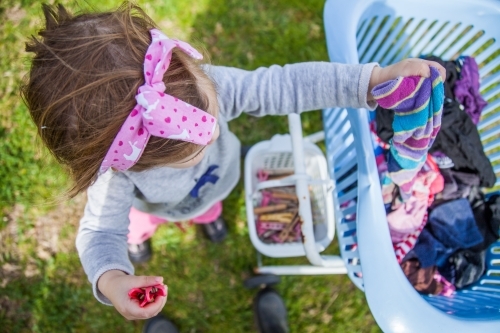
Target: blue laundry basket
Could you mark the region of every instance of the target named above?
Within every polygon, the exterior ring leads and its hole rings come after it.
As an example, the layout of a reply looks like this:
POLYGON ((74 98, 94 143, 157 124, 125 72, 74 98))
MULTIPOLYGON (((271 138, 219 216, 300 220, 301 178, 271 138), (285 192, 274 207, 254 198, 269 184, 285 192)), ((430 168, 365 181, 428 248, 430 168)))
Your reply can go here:
MULTIPOLYGON (((335 108, 323 110, 324 125, 330 176, 336 183, 336 199, 340 216, 335 219, 341 254, 353 283, 365 292, 368 304, 375 319, 384 332, 500 332, 500 242, 491 246, 487 255, 487 269, 482 279, 465 290, 458 291, 453 297, 435 296, 420 296, 407 280, 396 260, 389 233, 368 124, 370 114, 365 110, 335 108)), ((500 172, 500 0, 328 0, 323 11, 329 56, 332 62, 353 63, 377 62, 385 66, 408 57, 417 57, 423 54, 433 54, 445 59, 453 59, 462 54, 474 56, 480 67, 482 96, 489 102, 478 125, 486 154, 492 162, 497 178, 500 172)), ((500 181, 496 182, 494 190, 499 190, 500 181)))

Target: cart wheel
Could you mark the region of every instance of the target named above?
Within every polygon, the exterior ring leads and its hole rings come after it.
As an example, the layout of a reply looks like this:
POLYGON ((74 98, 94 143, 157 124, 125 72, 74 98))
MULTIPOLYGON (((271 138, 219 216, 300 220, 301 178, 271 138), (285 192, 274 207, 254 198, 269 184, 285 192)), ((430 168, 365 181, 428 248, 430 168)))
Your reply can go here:
POLYGON ((253 276, 249 278, 244 281, 244 286, 248 289, 252 289, 260 287, 263 288, 268 286, 272 286, 279 283, 280 281, 280 277, 276 275, 270 274, 262 274, 264 275, 259 275, 253 276))
POLYGON ((253 307, 254 309, 254 317, 259 333, 288 333, 289 331, 287 316, 287 311, 284 303, 280 295, 273 289, 267 287, 260 290, 254 299, 253 307))

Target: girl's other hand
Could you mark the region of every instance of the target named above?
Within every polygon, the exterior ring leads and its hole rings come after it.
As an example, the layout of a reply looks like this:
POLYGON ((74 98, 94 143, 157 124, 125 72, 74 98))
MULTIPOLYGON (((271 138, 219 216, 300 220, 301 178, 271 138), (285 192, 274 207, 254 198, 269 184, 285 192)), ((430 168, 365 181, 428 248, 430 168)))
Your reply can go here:
POLYGON ((378 67, 373 68, 368 90, 368 101, 374 100, 371 94, 371 90, 377 85, 401 76, 415 76, 430 77, 430 66, 437 68, 444 83, 446 79, 446 69, 438 63, 433 61, 415 58, 409 58, 384 68, 378 67))
POLYGON ((128 320, 147 319, 157 315, 162 309, 166 302, 168 294, 168 288, 165 286, 167 290, 167 296, 158 296, 155 301, 141 308, 138 301, 131 299, 128 295, 129 290, 133 288, 139 288, 148 287, 163 283, 163 277, 147 276, 138 276, 130 275, 118 270, 111 270, 104 273, 98 280, 98 288, 111 302, 119 313, 128 320))

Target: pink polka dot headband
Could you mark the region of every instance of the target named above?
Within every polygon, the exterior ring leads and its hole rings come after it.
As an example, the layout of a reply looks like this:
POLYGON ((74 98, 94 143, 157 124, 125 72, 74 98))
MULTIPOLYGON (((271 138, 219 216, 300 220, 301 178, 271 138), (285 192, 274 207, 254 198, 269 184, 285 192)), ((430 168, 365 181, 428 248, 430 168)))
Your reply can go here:
POLYGON ((175 97, 165 93, 165 86, 163 82, 163 77, 170 64, 173 48, 178 47, 187 54, 196 59, 202 59, 202 55, 187 43, 177 40, 170 39, 157 29, 150 30, 152 41, 146 53, 144 63, 145 84, 140 87, 136 96, 137 105, 133 109, 125 121, 115 138, 102 163, 100 171, 104 172, 111 167, 123 171, 132 167, 140 158, 151 135, 164 138, 180 140, 206 146, 212 138, 217 122, 213 116, 175 97))

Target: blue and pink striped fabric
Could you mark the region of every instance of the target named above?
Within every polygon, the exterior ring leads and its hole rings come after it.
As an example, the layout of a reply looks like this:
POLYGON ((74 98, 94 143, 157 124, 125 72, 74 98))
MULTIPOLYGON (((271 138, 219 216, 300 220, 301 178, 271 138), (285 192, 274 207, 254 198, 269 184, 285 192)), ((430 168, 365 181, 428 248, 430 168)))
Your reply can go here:
POLYGON ((372 91, 372 95, 381 107, 394 110, 395 114, 393 124, 394 136, 390 143, 390 152, 388 158, 388 169, 390 178, 399 186, 403 199, 407 199, 411 194, 411 190, 415 176, 422 167, 426 159, 427 153, 432 145, 441 126, 441 121, 444 98, 444 90, 443 83, 438 70, 434 67, 430 67, 431 76, 427 78, 418 76, 402 77, 377 85, 372 91))

